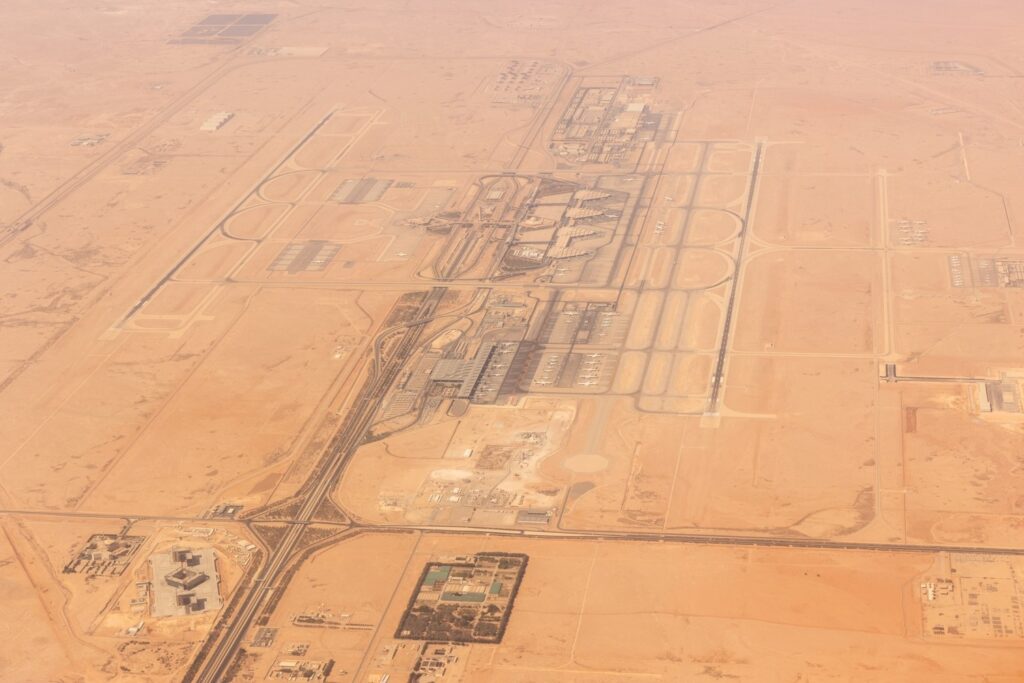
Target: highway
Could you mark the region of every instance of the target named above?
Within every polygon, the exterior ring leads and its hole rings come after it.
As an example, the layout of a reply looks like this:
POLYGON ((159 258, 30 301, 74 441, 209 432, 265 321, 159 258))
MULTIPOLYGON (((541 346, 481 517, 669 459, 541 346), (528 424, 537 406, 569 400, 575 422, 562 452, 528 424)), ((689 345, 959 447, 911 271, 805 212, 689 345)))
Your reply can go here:
POLYGON ((206 645, 210 651, 199 654, 201 666, 190 669, 184 680, 209 683, 218 683, 225 680, 225 675, 249 627, 277 586, 276 582, 291 559, 307 526, 322 503, 328 497, 350 457, 363 442, 372 420, 389 387, 417 345, 425 324, 430 321, 446 291, 444 287, 435 287, 427 293, 394 352, 383 362, 378 372, 367 379, 336 435, 328 447, 324 457, 306 486, 298 495, 301 506, 281 541, 271 550, 264 567, 247 590, 220 636, 215 631, 206 645))
POLYGON ((706 545, 747 546, 773 548, 867 551, 897 553, 930 553, 945 552, 978 555, 1005 555, 1024 556, 1024 547, 996 547, 893 543, 874 543, 810 538, 664 532, 566 531, 555 530, 478 527, 462 527, 419 525, 363 525, 356 523, 351 528, 366 531, 414 531, 446 535, 484 535, 554 540, 589 540, 706 545))
MULTIPOLYGON (((306 518, 294 517, 274 521, 301 529, 312 523, 319 525, 336 525, 354 531, 392 533, 417 532, 445 535, 485 535, 550 540, 588 540, 742 546, 900 553, 930 553, 945 552, 978 555, 1003 555, 1024 556, 1024 547, 978 546, 900 543, 871 543, 807 537, 779 537, 744 535, 740 534, 657 531, 647 532, 622 532, 610 530, 569 530, 527 529, 503 527, 384 524, 370 524, 358 522, 346 522, 314 521, 308 514, 306 518)), ((187 522, 206 525, 227 523, 249 524, 245 521, 234 520, 123 513, 85 512, 0 508, 0 515, 66 518, 142 520, 187 522)))

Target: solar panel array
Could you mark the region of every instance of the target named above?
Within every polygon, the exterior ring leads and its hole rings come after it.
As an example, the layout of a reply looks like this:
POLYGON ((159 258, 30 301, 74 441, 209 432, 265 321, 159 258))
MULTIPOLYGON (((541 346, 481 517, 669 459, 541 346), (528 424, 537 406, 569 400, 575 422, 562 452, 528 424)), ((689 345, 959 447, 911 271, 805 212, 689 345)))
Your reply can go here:
POLYGON ((175 44, 234 44, 240 42, 242 38, 251 37, 271 23, 278 16, 274 14, 253 13, 255 14, 211 14, 192 26, 176 38, 168 42, 175 44))

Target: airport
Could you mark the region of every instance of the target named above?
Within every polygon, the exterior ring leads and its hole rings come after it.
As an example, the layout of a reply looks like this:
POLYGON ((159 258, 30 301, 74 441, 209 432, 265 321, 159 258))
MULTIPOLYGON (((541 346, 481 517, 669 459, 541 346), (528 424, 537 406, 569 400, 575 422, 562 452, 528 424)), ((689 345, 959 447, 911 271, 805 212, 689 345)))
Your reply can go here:
POLYGON ((0 128, 0 274, 7 284, 0 324, 0 401, 5 436, 0 468, 0 583, 12 636, 0 645, 0 680, 432 682, 691 680, 1011 681, 1024 678, 1024 495, 1024 251, 1017 242, 1022 181, 1017 7, 1010 2, 770 2, 453 4, 222 2, 215 8, 143 1, 136 6, 10 7, 5 121, 0 128))

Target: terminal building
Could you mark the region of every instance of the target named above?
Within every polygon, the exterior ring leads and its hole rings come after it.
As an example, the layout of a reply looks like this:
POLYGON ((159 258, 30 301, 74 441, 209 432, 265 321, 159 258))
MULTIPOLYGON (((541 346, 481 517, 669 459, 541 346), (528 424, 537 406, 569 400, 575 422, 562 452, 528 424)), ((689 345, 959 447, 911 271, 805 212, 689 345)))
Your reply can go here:
POLYGON ((435 363, 430 375, 430 382, 437 384, 449 385, 453 388, 452 397, 480 404, 495 403, 512 365, 520 344, 516 341, 484 342, 472 358, 466 359, 442 358, 435 363))

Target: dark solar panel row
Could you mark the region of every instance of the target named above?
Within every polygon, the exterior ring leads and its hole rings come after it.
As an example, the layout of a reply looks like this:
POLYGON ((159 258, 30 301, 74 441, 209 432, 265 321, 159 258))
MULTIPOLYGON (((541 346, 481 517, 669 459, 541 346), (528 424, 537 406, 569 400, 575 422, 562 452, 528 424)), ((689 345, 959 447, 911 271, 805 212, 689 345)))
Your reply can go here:
POLYGON ((182 33, 182 37, 194 37, 211 36, 215 35, 222 30, 223 26, 197 25, 182 33))
POLYGON ((233 23, 244 16, 239 14, 213 14, 208 16, 197 24, 202 25, 219 25, 223 26, 233 23))
POLYGON ((168 44, 185 45, 231 45, 240 43, 238 38, 222 37, 198 38, 189 38, 188 37, 169 40, 168 44))
POLYGON ((276 18, 277 14, 248 14, 241 17, 237 22, 239 24, 252 24, 265 25, 270 23, 276 18))
POLYGON ((253 35, 263 27, 255 25, 250 26, 240 25, 228 26, 217 35, 228 37, 241 37, 253 35))

